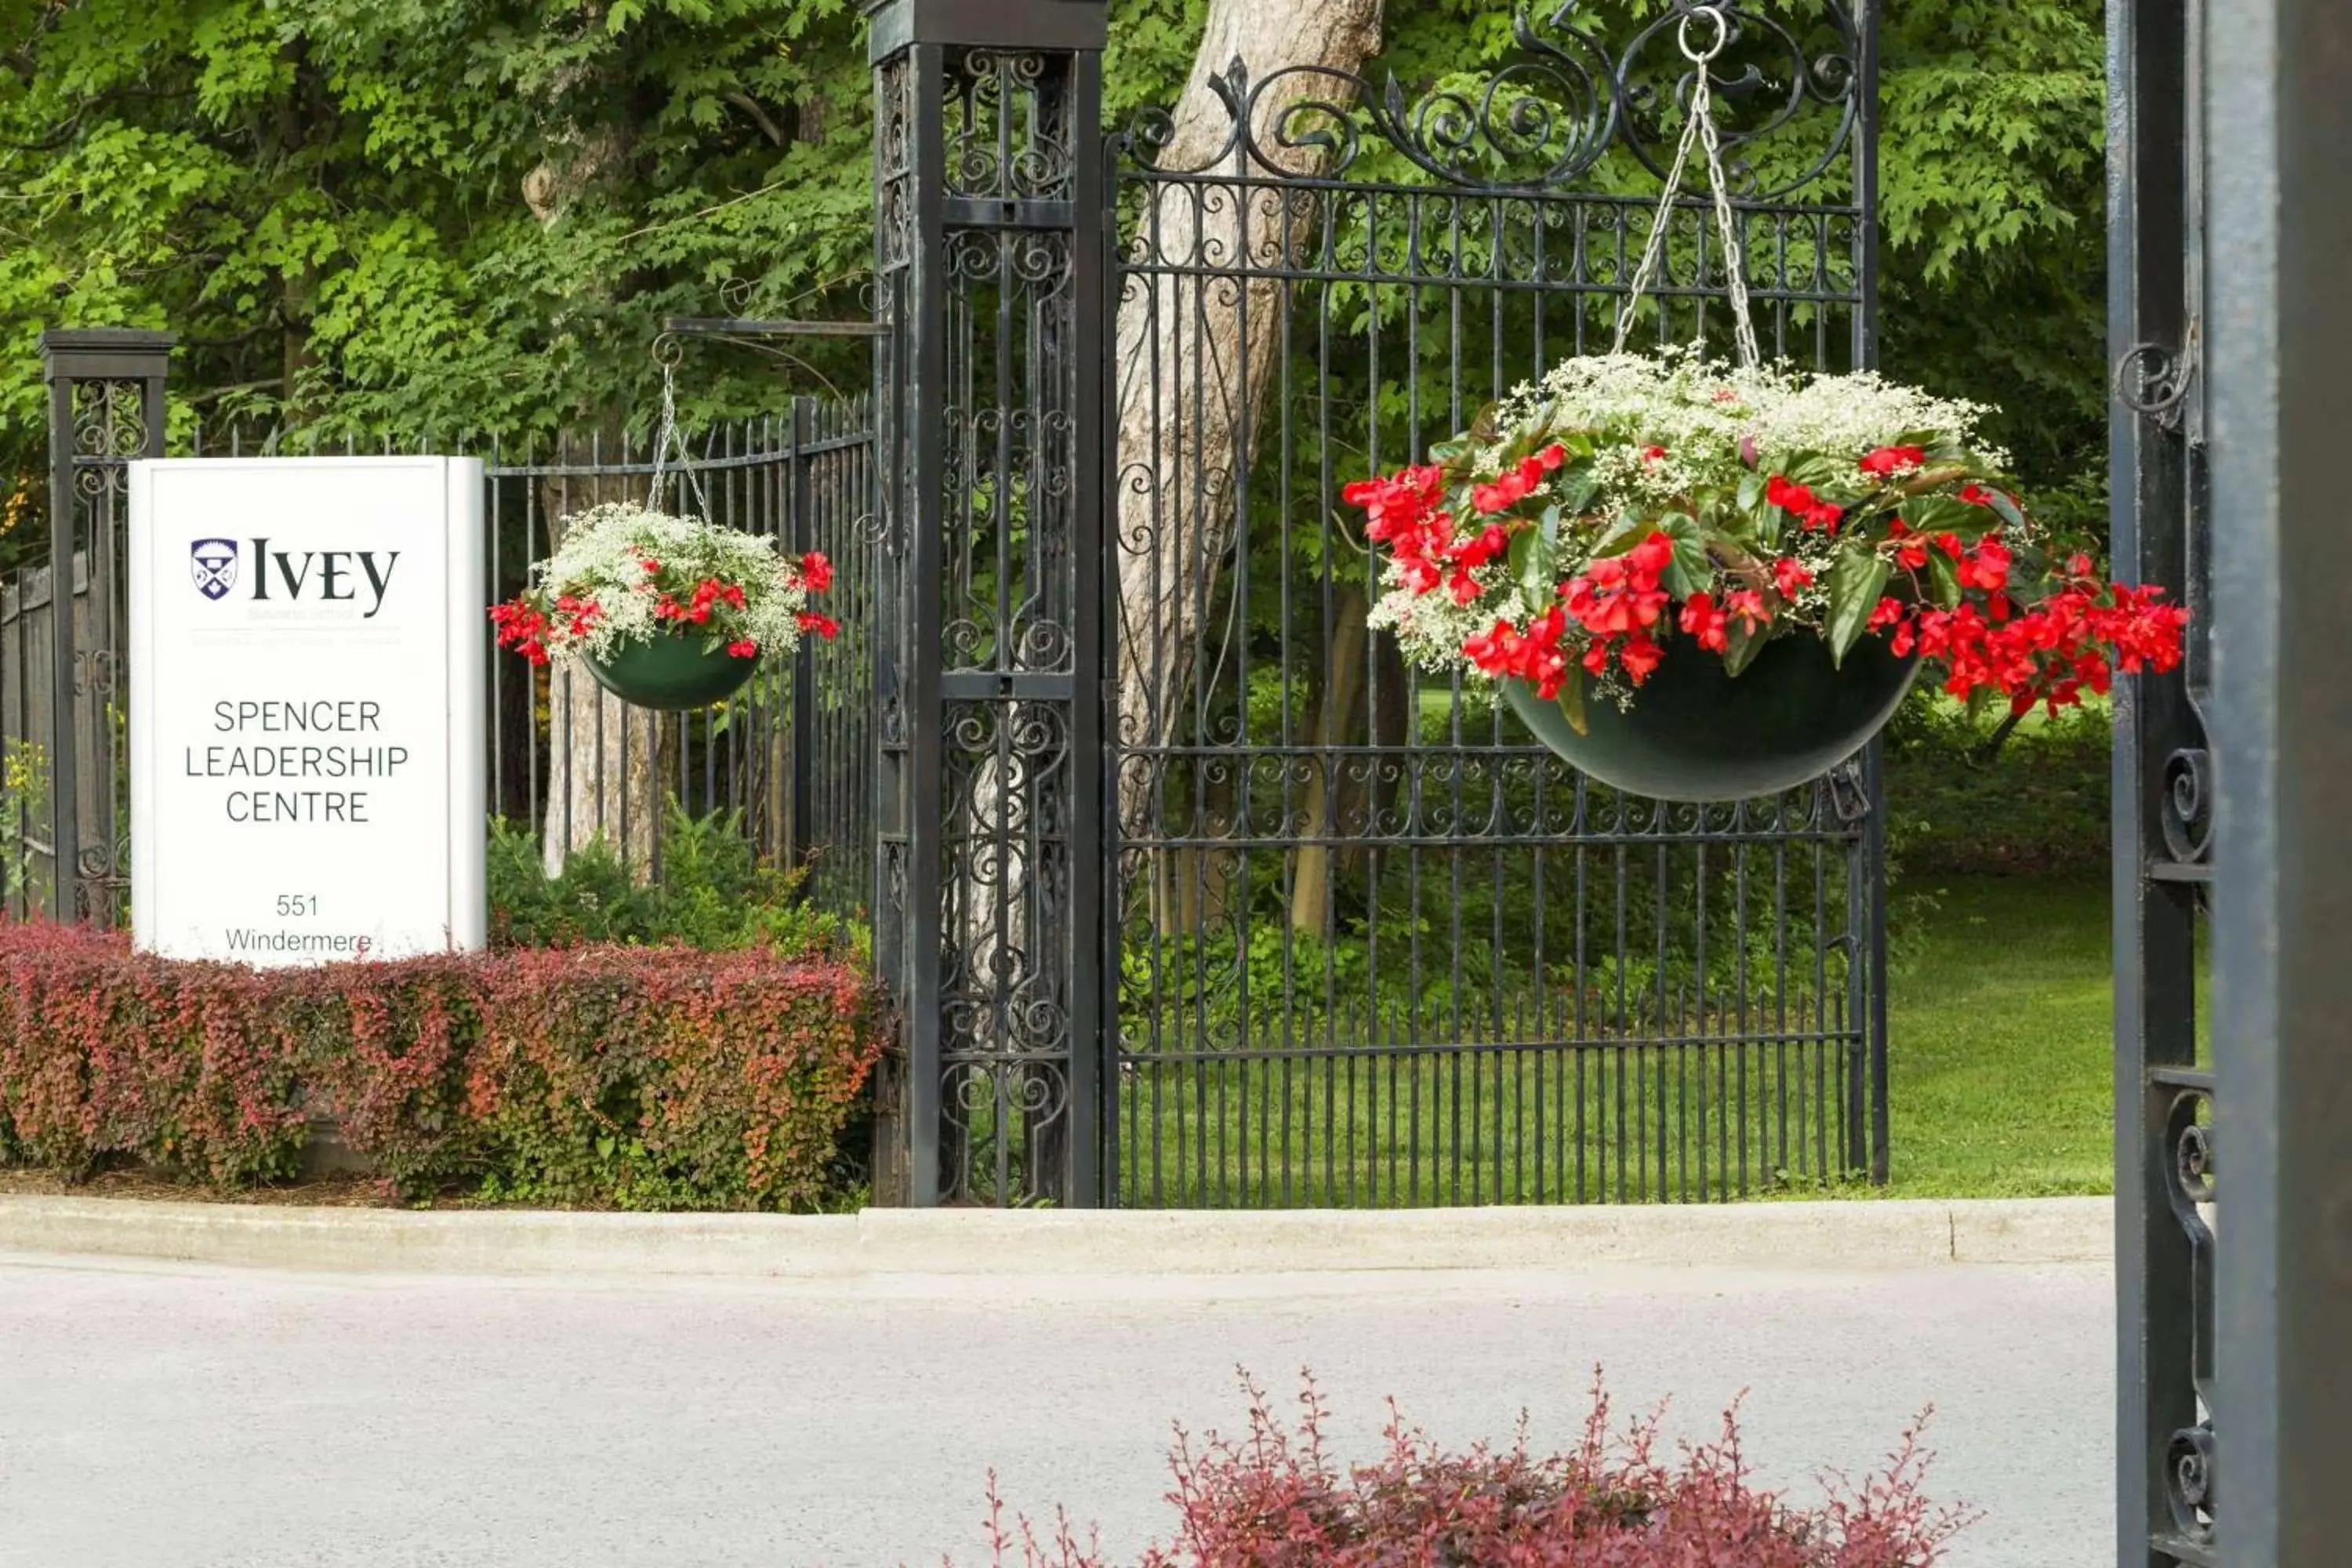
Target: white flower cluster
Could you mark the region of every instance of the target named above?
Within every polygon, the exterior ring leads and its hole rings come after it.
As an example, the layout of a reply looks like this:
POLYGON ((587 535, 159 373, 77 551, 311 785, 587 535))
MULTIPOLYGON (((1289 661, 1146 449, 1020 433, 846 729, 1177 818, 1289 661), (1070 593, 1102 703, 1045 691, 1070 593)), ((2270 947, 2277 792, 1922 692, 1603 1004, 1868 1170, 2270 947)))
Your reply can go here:
MULTIPOLYGON (((1430 563, 1386 562, 1370 624, 1394 632, 1408 660, 1431 672, 1476 671, 1463 646, 1504 626, 1519 632, 1557 603, 1554 587, 1589 566, 1588 552, 1604 538, 1625 540, 1619 520, 1693 517, 1713 526, 1735 505, 1749 508, 1767 479, 1818 486, 1833 526, 1822 527, 1791 512, 1773 541, 1769 579, 1708 584, 1717 601, 1743 585, 1769 595, 1777 625, 1822 628, 1829 616, 1831 575, 1855 536, 1834 529, 1834 513, 1866 503, 1908 468, 1870 469, 1861 460, 1885 447, 1930 448, 1970 476, 1992 476, 2007 468, 2007 456, 1980 439, 1987 406, 1942 397, 1869 374, 1810 373, 1782 365, 1744 368, 1710 363, 1696 350, 1578 356, 1558 363, 1538 383, 1520 385, 1495 414, 1501 438, 1470 458, 1474 480, 1507 477, 1505 458, 1559 437, 1570 445, 1580 521, 1563 533, 1532 584, 1498 562, 1432 584, 1430 563), (1455 593, 1475 587, 1466 605, 1455 593)), ((1549 468, 1517 510, 1523 521, 1565 492, 1549 468)), ((1623 695, 1613 665, 1595 685, 1603 694, 1623 695)), ((1588 630, 1571 622, 1564 647, 1570 650, 1588 645, 1588 630)), ((1455 490, 1449 504, 1460 514, 1476 490, 1455 490)), ((1455 517, 1457 532, 1477 520, 1455 517)))
MULTIPOLYGON (((1444 591, 1417 595, 1404 585, 1401 570, 1391 562, 1383 572, 1384 593, 1371 606, 1366 620, 1373 629, 1391 629, 1408 663, 1428 673, 1444 674, 1462 666, 1461 649, 1465 639, 1491 629, 1497 614, 1490 593, 1465 606, 1457 604, 1444 591)), ((1500 573, 1491 569, 1472 574, 1473 581, 1488 588, 1500 573)))
POLYGON ((533 568, 531 584, 552 605, 559 596, 594 601, 600 612, 577 645, 593 658, 608 658, 620 644, 650 640, 670 629, 655 613, 663 595, 660 581, 689 585, 678 600, 689 599, 692 584, 708 580, 741 587, 746 604, 729 616, 730 633, 756 642, 762 653, 782 654, 796 647, 802 635, 798 616, 807 605, 807 589, 796 564, 782 556, 772 541, 761 535, 658 512, 634 503, 604 504, 562 521, 559 550, 533 568), (644 564, 648 559, 660 563, 659 581, 644 564))
MULTIPOLYGON (((1870 373, 1811 374, 1781 367, 1738 368, 1712 364, 1690 349, 1670 349, 1658 354, 1580 355, 1559 363, 1538 384, 1521 385, 1499 414, 1504 427, 1520 432, 1538 422, 1551 432, 1585 431, 1615 443, 1596 456, 1601 501, 1612 507, 1656 506, 1704 481, 1735 478, 1742 467, 1756 466, 1769 473, 1807 452, 1864 453, 1929 431, 1948 437, 1992 468, 2007 468, 2007 455, 1980 442, 1977 427, 1990 410, 1981 405, 1933 395, 1870 373), (1743 446, 1754 461, 1743 463, 1743 446)), ((1497 451, 1482 455, 1493 465, 1497 451)))

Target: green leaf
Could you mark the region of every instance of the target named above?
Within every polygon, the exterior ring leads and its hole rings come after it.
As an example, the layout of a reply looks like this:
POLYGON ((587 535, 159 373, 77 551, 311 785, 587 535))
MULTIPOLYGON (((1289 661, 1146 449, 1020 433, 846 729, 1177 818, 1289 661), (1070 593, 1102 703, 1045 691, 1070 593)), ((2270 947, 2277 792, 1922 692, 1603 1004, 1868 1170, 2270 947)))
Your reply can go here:
POLYGON ((1653 528, 1651 521, 1632 513, 1624 513, 1619 518, 1593 546, 1591 557, 1596 560, 1627 552, 1642 541, 1653 528))
POLYGON ((1598 488, 1598 480, 1587 465, 1575 465, 1562 469, 1552 479, 1552 488, 1559 499, 1559 506, 1570 513, 1580 513, 1588 509, 1598 488))
POLYGON ((1827 630, 1833 663, 1842 665, 1843 658, 1863 633, 1891 574, 1890 563, 1873 550, 1851 549, 1842 552, 1833 565, 1828 582, 1830 606, 1827 630))
POLYGON ((1987 487, 1990 509, 2009 526, 2021 531, 2027 526, 2024 514, 2009 495, 2001 490, 1987 487))
POLYGON ((1558 699, 1563 716, 1572 731, 1580 735, 1589 734, 1589 722, 1583 689, 1584 677, 1581 669, 1572 664, 1561 687, 1558 699))
POLYGON ((1927 551, 1928 568, 1931 592, 1938 605, 1946 608, 1956 608, 1961 601, 1962 591, 1957 578, 1957 563, 1939 549, 1931 546, 1927 551))
POLYGON ((1728 631, 1728 645, 1723 657, 1727 673, 1735 678, 1743 672, 1771 639, 1775 627, 1769 623, 1760 624, 1752 632, 1747 629, 1747 622, 1738 617, 1733 617, 1728 631))
POLYGON ((1662 577, 1663 585, 1676 600, 1686 599, 1693 594, 1706 589, 1714 580, 1714 563, 1704 543, 1698 538, 1675 535, 1673 558, 1662 577))
POLYGON ((1784 477, 1798 484, 1822 493, 1822 499, 1830 499, 1828 489, 1849 490, 1857 474, 1849 464, 1842 465, 1824 455, 1814 454, 1801 457, 1790 464, 1784 477))
POLYGON ((1552 513, 1547 512, 1547 522, 1533 528, 1524 528, 1512 534, 1506 556, 1507 570, 1531 609, 1545 605, 1556 592, 1550 574, 1548 528, 1552 513))
POLYGON ((1929 495, 1912 499, 1900 508, 1906 523, 1916 531, 1924 533, 1954 532, 1972 541, 1993 525, 1986 510, 1947 495, 1929 495))
POLYGON ((1767 477, 1759 471, 1749 470, 1741 479, 1737 493, 1737 505, 1740 510, 1752 514, 1759 513, 1763 508, 1768 481, 1767 477))

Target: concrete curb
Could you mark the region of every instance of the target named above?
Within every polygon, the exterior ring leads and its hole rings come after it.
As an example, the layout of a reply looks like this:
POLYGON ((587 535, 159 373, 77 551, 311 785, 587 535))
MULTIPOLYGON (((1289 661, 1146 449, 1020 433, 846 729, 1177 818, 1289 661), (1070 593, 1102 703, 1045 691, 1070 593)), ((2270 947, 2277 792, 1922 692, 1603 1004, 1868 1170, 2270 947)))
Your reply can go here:
POLYGON ((855 1215, 805 1216, 314 1208, 0 1195, 0 1252, 125 1258, 326 1272, 847 1279, 882 1276, 1132 1276, 1698 1266, 1788 1271, 1883 1270, 1954 1263, 2033 1265, 2112 1261, 2112 1203, 2106 1199, 1856 1201, 1727 1205, 1270 1212, 867 1210, 855 1215))

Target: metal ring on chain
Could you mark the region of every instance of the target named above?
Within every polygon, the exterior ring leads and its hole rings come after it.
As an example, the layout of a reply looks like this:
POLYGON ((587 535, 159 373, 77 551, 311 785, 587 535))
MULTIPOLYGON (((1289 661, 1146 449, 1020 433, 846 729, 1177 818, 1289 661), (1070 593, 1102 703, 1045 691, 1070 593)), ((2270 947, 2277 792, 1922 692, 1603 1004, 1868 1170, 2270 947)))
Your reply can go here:
POLYGON ((1677 41, 1685 57, 1702 67, 1717 57, 1727 45, 1730 32, 1728 20, 1719 5, 1706 5, 1689 11, 1681 18, 1677 26, 1677 41), (1716 25, 1713 43, 1702 51, 1691 42, 1690 25, 1703 16, 1708 17, 1716 25))

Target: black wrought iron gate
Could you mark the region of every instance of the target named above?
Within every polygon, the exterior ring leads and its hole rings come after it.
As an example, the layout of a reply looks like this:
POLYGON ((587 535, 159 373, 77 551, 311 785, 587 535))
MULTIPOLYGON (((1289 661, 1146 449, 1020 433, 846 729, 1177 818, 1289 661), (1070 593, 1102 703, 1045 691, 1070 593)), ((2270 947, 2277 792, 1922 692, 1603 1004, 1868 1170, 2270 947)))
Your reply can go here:
MULTIPOLYGON (((2126 682, 2116 703, 2116 918, 2118 1285, 2122 1292, 2118 1485, 2124 1564, 2217 1564, 2212 1515, 2215 1237, 2211 1226, 2213 1071, 2197 1025, 2199 924, 2210 897, 2214 775, 2206 727, 2211 679, 2209 616, 2193 619, 2181 668, 2126 682)), ((2209 608, 2203 384, 2194 369, 2203 286, 2201 4, 2111 6, 2109 44, 2115 105, 2111 338, 2117 346, 2113 552, 2117 577, 2161 584, 2200 612, 2209 608)))
POLYGON ((2352 297, 2343 273, 2352 216, 2352 14, 2337 0, 2110 0, 2108 15, 2116 569, 2168 588, 2193 611, 2187 658, 2178 672, 2132 680, 2118 695, 2116 796, 2118 1383, 2116 1562, 2125 1568, 2334 1568, 2351 1541, 2352 1185, 2344 1152, 2352 1113, 2352 973, 2343 957, 2352 929, 2352 829, 2344 806, 2352 766, 2352 696, 2338 669, 2352 570, 2342 549, 2343 431, 2352 423, 2352 297), (2221 1223, 2217 1148, 2228 1152, 2227 1224, 2221 1223), (2212 986, 2203 994, 2200 952, 2210 946, 2212 986))
MULTIPOLYGON (((1790 1183, 1885 1173, 1883 859, 1874 757, 1788 798, 1694 808, 1622 798, 1575 776, 1475 690, 1416 675, 1364 620, 1370 563, 1338 494, 1350 479, 1409 460, 1557 359, 1601 345, 1643 246, 1684 102, 1677 6, 1631 37, 1596 37, 1564 6, 1521 16, 1516 59, 1484 82, 1378 86, 1336 72, 1237 60, 1201 102, 1098 136, 1103 6, 1082 0, 892 0, 875 10, 879 432, 888 499, 878 573, 882 782, 877 955, 906 1013, 898 1107, 912 1201, 1171 1205, 1402 1204, 1728 1197, 1790 1183)), ((1871 363, 1874 321, 1875 15, 1830 0, 1790 10, 1694 0, 1727 16, 1736 40, 1717 73, 1745 184, 1735 198, 1768 351, 1842 369, 1871 363)), ((1676 216, 1654 342, 1729 330, 1698 196, 1676 216)))

